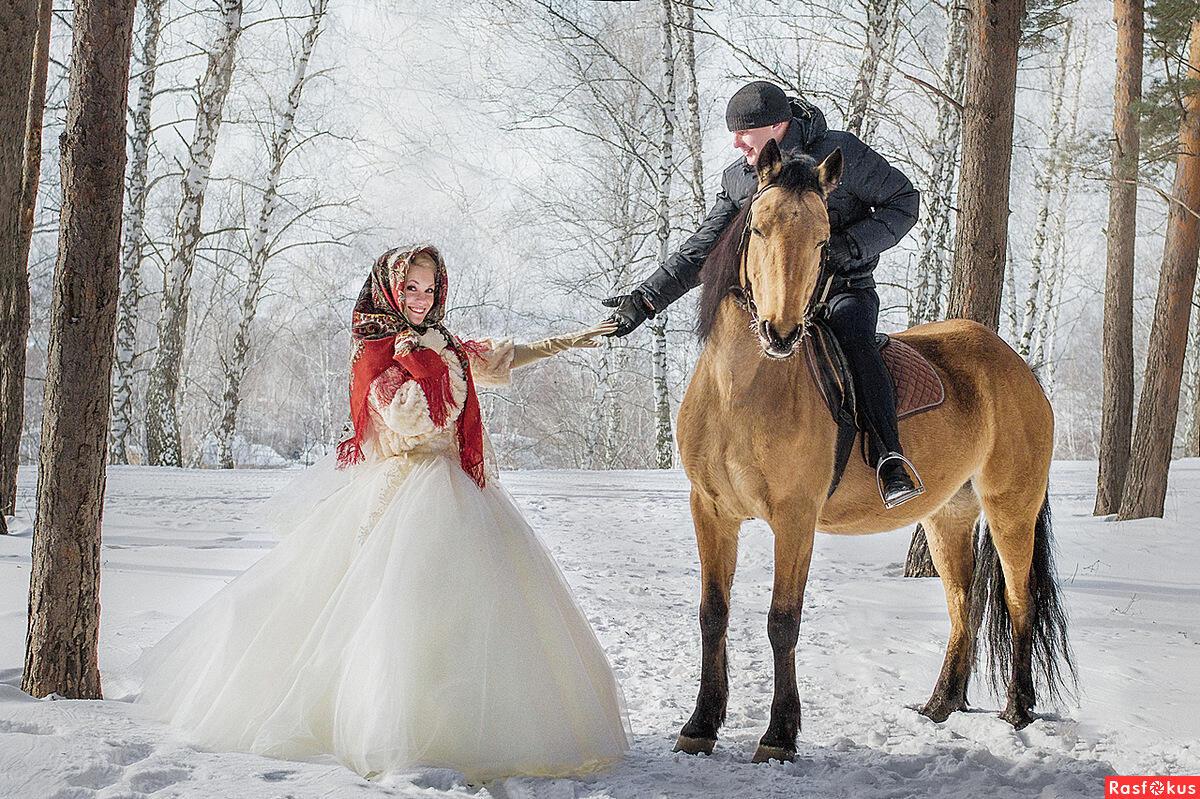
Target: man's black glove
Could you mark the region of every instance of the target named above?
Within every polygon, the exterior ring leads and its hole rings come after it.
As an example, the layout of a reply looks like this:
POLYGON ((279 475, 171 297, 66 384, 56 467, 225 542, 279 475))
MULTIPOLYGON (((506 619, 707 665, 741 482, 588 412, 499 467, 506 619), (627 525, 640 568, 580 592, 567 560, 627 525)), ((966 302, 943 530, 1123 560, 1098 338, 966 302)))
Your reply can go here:
POLYGON ((827 257, 833 272, 839 273, 859 259, 860 254, 854 241, 844 231, 831 234, 827 247, 827 257))
POLYGON ((607 307, 616 308, 610 319, 617 324, 617 329, 609 335, 615 337, 624 337, 636 329, 648 318, 653 318, 654 311, 645 300, 639 290, 635 289, 630 293, 615 296, 602 300, 602 304, 607 307))

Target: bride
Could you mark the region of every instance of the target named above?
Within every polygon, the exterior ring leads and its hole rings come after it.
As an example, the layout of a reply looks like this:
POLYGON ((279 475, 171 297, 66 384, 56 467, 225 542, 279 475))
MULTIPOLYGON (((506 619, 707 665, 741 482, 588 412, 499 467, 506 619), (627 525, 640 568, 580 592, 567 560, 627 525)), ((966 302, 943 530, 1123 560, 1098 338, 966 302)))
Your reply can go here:
POLYGON ((389 250, 375 264, 354 308, 350 390, 351 426, 336 455, 313 467, 269 503, 273 526, 284 536, 278 545, 142 655, 143 689, 138 700, 153 716, 181 727, 198 746, 298 760, 328 754, 365 777, 414 766, 453 767, 475 782, 509 775, 570 776, 616 762, 629 745, 622 696, 605 655, 553 560, 501 485, 484 435, 474 382, 505 383, 511 369, 571 347, 590 346, 606 327, 527 345, 459 341, 442 324, 448 285, 444 261, 433 246, 389 250))

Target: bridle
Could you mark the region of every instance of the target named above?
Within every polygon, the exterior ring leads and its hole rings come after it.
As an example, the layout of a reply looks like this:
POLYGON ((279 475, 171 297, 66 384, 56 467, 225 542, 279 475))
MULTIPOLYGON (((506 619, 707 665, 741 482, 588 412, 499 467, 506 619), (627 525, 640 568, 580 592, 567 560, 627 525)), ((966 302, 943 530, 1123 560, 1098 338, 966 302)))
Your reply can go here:
MULTIPOLYGON (((730 292, 738 304, 750 314, 752 328, 757 330, 760 322, 746 265, 753 218, 753 204, 769 190, 778 187, 771 183, 757 190, 747 201, 748 205, 744 226, 741 232, 738 246, 739 268, 738 286, 731 287, 730 292)), ((813 294, 810 298, 800 326, 800 341, 809 334, 814 324, 828 315, 828 297, 833 283, 834 275, 828 263, 828 241, 822 245, 817 284, 813 294)))

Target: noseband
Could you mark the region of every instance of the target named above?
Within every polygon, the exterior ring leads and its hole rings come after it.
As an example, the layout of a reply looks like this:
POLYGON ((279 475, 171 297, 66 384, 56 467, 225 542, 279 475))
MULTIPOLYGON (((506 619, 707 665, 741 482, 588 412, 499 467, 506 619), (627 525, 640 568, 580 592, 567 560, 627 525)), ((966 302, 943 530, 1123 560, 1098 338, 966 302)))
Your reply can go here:
MULTIPOLYGON (((729 290, 737 303, 751 315, 751 324, 754 329, 758 328, 760 321, 753 295, 753 288, 746 269, 749 242, 752 230, 753 204, 770 189, 777 187, 771 183, 755 192, 747 201, 749 205, 747 210, 745 222, 738 245, 739 261, 739 285, 729 290)), ((827 302, 834 276, 827 259, 828 241, 822 245, 817 284, 813 294, 810 298, 800 326, 800 340, 809 335, 815 322, 826 317, 828 313, 827 302)))

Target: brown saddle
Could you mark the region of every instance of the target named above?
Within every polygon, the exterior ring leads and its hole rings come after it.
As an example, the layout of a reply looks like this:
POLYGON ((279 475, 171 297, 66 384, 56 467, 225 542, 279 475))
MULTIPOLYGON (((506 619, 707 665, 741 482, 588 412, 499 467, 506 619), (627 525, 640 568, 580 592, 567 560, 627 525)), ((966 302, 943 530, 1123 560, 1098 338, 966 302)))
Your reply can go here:
POLYGON ((945 391, 940 377, 926 358, 912 346, 883 334, 876 334, 882 358, 892 378, 895 389, 897 418, 902 419, 937 407, 945 401, 945 391))

